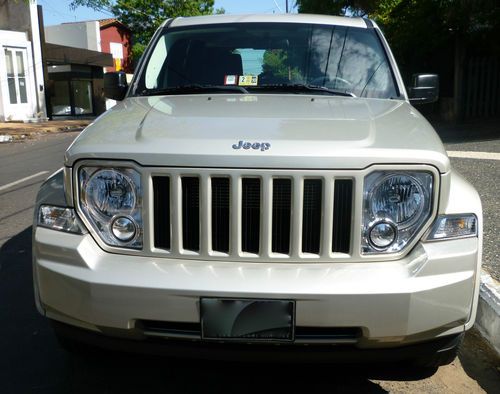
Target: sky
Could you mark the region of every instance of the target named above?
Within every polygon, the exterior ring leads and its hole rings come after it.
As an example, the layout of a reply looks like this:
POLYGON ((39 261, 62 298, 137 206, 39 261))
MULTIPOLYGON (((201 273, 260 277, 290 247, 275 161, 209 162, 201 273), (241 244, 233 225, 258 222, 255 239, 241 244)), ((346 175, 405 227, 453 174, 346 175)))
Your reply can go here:
MULTIPOLYGON (((112 15, 108 13, 95 12, 89 8, 80 7, 73 11, 69 6, 72 0, 38 0, 38 4, 43 7, 44 25, 49 25, 86 20, 101 19, 112 17, 112 15)), ((250 1, 238 0, 215 0, 215 8, 224 8, 227 14, 264 13, 276 13, 285 12, 285 6, 286 0, 254 0, 250 1)), ((289 0, 290 8, 295 1, 289 0)))

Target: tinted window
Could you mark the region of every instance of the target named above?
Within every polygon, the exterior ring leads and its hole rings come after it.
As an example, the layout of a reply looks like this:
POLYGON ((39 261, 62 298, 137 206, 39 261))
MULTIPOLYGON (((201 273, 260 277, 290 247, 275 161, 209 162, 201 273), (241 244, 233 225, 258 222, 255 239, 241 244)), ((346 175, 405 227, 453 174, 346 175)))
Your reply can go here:
POLYGON ((393 78, 385 53, 374 30, 361 28, 302 24, 274 23, 254 23, 250 24, 234 24, 212 25, 167 29, 157 42, 146 66, 145 74, 140 80, 141 89, 160 89, 190 85, 243 85, 249 90, 270 85, 284 85, 303 84, 326 87, 330 89, 351 93, 358 97, 388 98, 397 96, 393 78))

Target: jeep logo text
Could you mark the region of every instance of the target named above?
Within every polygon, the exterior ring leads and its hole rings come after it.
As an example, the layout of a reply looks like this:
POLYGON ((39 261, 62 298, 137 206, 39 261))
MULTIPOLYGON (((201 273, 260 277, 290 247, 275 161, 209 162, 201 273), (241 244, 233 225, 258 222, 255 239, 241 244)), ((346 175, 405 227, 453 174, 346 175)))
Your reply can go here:
POLYGON ((267 142, 249 142, 240 140, 237 144, 232 144, 232 148, 236 150, 239 149, 246 149, 244 150, 252 149, 256 150, 260 149, 261 151, 265 151, 271 148, 271 144, 267 142))

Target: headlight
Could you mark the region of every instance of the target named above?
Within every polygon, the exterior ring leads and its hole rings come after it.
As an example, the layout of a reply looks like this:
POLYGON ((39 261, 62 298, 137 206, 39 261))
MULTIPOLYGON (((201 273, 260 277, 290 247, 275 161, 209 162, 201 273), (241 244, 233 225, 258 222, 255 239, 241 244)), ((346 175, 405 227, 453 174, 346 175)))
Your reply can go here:
POLYGON ((377 171, 370 174, 365 178, 364 195, 363 227, 362 232, 362 253, 392 253, 401 251, 412 239, 430 217, 432 210, 433 178, 432 174, 427 172, 419 172, 397 171, 392 172, 382 171, 377 171))
POLYGON ((89 222, 105 243, 109 245, 139 249, 142 248, 143 223, 142 218, 142 194, 140 174, 135 170, 128 168, 112 168, 84 167, 79 171, 80 208, 89 222))
POLYGON ((85 203, 93 212, 94 215, 113 216, 117 214, 128 214, 133 210, 136 205, 136 192, 134 183, 127 175, 114 169, 98 170, 91 176, 86 186, 84 195, 85 203))

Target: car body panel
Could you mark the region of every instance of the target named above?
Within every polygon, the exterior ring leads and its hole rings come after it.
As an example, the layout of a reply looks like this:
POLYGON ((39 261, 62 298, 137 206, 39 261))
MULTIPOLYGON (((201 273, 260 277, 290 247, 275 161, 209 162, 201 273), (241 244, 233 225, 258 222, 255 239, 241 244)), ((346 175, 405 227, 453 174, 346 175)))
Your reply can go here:
POLYGON ((145 166, 172 166, 213 167, 215 161, 218 167, 244 168, 363 169, 374 163, 406 164, 413 163, 434 165, 441 173, 450 170, 449 160, 439 138, 424 117, 405 101, 322 96, 262 94, 258 95, 216 94, 131 98, 109 111, 85 130, 67 151, 65 166, 72 166, 77 160, 85 158, 118 159, 126 158, 145 166), (240 140, 270 144, 269 150, 251 149, 232 149, 240 140))
MULTIPOLYGON (((115 255, 103 252, 89 235, 76 235, 59 233, 39 227, 35 235, 40 295, 45 309, 92 324, 97 327, 133 328, 136 320, 144 319, 187 322, 199 322, 199 297, 293 299, 297 302, 296 323, 301 326, 324 327, 360 327, 364 329, 364 339, 367 343, 385 341, 397 337, 396 343, 405 343, 404 338, 423 332, 443 331, 455 327, 463 327, 470 317, 478 241, 474 237, 468 240, 443 242, 441 246, 421 244, 406 258, 396 262, 364 263, 285 264, 279 263, 208 262, 115 255), (427 275, 425 265, 442 266, 438 273, 427 275), (68 252, 61 257, 59 251, 61 243, 68 246, 68 252)), ((418 336, 412 340, 426 340, 430 337, 418 336)))

